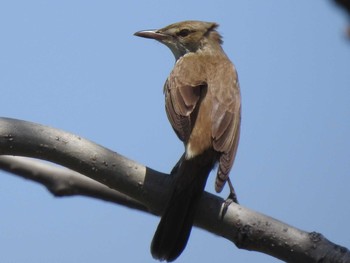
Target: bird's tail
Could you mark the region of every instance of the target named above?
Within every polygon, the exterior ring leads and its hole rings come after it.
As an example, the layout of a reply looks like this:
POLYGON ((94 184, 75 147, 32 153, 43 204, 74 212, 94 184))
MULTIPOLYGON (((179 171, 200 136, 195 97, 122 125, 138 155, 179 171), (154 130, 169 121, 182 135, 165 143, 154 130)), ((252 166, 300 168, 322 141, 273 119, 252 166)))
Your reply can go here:
POLYGON ((181 158, 175 169, 176 177, 173 192, 153 238, 151 246, 151 252, 154 258, 161 260, 172 261, 176 259, 181 254, 185 247, 189 238, 197 208, 201 196, 204 190, 208 175, 213 167, 213 161, 208 161, 208 156, 198 156, 188 160, 181 158))

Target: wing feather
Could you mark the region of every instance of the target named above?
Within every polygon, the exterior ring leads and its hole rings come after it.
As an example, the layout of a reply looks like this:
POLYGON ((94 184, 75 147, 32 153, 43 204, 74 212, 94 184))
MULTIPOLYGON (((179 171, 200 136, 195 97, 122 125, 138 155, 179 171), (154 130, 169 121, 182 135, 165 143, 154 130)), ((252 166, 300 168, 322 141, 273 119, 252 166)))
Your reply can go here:
POLYGON ((166 112, 169 120, 173 128, 180 140, 187 142, 189 138, 195 121, 194 114, 195 110, 198 105, 200 98, 201 94, 201 90, 202 84, 196 83, 191 84, 185 83, 175 76, 175 74, 171 74, 165 84, 164 90, 165 92, 165 102, 166 112))
POLYGON ((241 104, 238 79, 235 70, 233 74, 228 74, 225 76, 229 79, 224 83, 230 83, 230 86, 226 87, 221 87, 219 86, 214 95, 213 104, 212 120, 213 122, 212 130, 213 134, 213 149, 221 153, 219 159, 219 165, 217 173, 217 177, 215 185, 215 189, 217 192, 221 192, 226 182, 233 164, 237 150, 240 132, 241 110, 241 104))

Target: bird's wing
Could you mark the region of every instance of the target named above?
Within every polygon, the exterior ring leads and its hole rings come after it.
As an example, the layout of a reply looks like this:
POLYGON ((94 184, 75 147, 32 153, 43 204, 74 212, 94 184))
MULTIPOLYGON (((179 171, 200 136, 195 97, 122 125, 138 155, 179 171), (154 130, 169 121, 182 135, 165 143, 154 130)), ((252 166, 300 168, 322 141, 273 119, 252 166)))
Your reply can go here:
POLYGON ((204 74, 200 63, 198 63, 196 56, 186 55, 181 58, 176 62, 175 66, 167 80, 164 86, 165 99, 165 103, 167 115, 170 122, 179 139, 186 143, 188 142, 196 117, 198 106, 200 102, 201 94, 202 90, 206 85, 204 74))
POLYGON ((240 131, 241 109, 241 104, 238 79, 237 74, 233 66, 231 65, 225 65, 229 68, 219 71, 224 73, 217 77, 212 86, 213 107, 212 112, 212 126, 213 146, 215 150, 221 153, 219 160, 219 164, 215 188, 217 192, 221 191, 228 177, 234 161, 238 145, 240 131))
POLYGON ((180 140, 187 142, 189 138, 191 132, 195 121, 193 114, 200 99, 201 85, 191 85, 187 83, 183 83, 180 79, 175 77, 171 75, 166 82, 164 87, 165 97, 165 102, 166 112, 169 120, 173 128, 180 140))

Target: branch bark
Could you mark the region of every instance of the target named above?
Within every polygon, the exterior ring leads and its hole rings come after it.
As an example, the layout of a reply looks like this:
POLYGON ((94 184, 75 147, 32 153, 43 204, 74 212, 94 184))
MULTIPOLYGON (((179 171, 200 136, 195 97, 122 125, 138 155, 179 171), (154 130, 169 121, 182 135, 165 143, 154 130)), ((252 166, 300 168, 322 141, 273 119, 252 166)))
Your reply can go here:
MULTIPOLYGON (((110 195, 119 195, 123 205, 133 204, 133 208, 138 209, 160 215, 168 196, 172 178, 164 174, 151 169, 126 158, 101 146, 95 144, 78 136, 53 128, 14 119, 0 118, 0 155, 11 155, 32 157, 49 161, 59 164, 79 173, 74 175, 74 180, 71 174, 66 175, 60 170, 55 176, 51 175, 51 171, 46 168, 39 173, 35 166, 25 168, 7 157, 1 157, 0 165, 3 169, 18 174, 29 168, 25 177, 43 184, 55 194, 62 195, 82 194, 111 201, 110 195), (76 186, 66 188, 62 191, 52 191, 57 186, 63 185, 65 180, 60 178, 68 175, 68 182, 84 180, 82 174, 98 182, 89 180, 76 186), (106 190, 110 190, 109 194, 96 194, 106 190), (28 174, 34 175, 36 170, 40 176, 28 176, 28 174), (113 189, 107 189, 104 185, 113 189)), ((223 211, 223 199, 209 193, 204 193, 195 221, 195 225, 231 241, 239 248, 263 252, 287 262, 350 262, 350 252, 347 248, 334 244, 318 233, 314 232, 309 233, 298 229, 277 220, 234 203, 229 206, 227 210, 223 211)))
POLYGON ((56 197, 65 197, 77 195, 85 196, 111 202, 141 211, 148 212, 148 209, 141 203, 127 196, 79 173, 60 167, 51 165, 37 160, 24 157, 14 156, 0 156, 0 169, 29 180, 37 182, 43 185, 56 197))

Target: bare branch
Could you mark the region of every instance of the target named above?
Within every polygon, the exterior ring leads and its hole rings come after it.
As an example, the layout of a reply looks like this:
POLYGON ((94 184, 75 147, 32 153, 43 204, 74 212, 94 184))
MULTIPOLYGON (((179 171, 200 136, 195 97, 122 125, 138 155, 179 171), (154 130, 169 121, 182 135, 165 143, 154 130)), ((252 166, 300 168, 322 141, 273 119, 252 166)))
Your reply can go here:
MULTIPOLYGON (((51 161, 74 170, 116 190, 143 204, 150 210, 160 215, 169 194, 166 190, 171 188, 171 177, 141 165, 107 149, 72 134, 41 125, 13 119, 0 118, 0 155, 15 155, 32 157, 51 161)), ((236 244, 237 247, 262 252, 288 262, 350 262, 350 251, 329 241, 320 234, 314 232, 308 233, 234 203, 223 213, 222 209, 223 199, 208 193, 204 193, 195 221, 196 225, 217 235, 222 236, 236 244)))
POLYGON ((17 175, 23 178, 43 184, 55 197, 61 197, 79 195, 95 198, 111 202, 131 208, 143 211, 148 211, 145 206, 129 197, 81 174, 68 169, 48 164, 37 160, 24 157, 14 156, 0 156, 0 169, 17 175))

